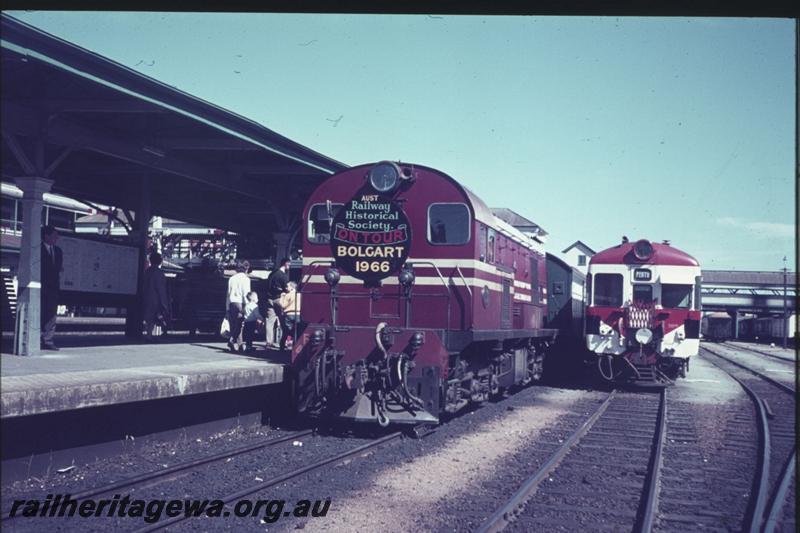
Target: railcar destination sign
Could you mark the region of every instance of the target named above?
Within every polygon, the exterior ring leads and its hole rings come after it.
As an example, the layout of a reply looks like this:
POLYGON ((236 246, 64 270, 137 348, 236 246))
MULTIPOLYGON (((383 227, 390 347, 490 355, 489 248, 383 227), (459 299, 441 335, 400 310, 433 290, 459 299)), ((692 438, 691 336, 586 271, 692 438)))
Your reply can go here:
POLYGON ((393 200, 374 194, 365 194, 353 199, 341 208, 333 219, 330 242, 333 256, 338 267, 348 274, 364 281, 375 282, 385 278, 398 271, 408 258, 411 241, 411 233, 409 221, 402 209, 393 200))

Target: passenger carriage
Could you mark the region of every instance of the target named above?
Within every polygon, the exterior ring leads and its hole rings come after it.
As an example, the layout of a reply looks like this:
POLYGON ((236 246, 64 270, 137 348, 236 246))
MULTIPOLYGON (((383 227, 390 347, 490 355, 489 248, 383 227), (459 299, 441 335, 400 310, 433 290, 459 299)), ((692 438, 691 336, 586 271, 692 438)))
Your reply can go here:
POLYGON ((621 244, 594 255, 590 260, 587 279, 587 292, 590 300, 587 308, 585 340, 587 349, 596 355, 598 368, 603 378, 614 381, 633 381, 643 384, 667 384, 678 377, 684 377, 689 368, 690 358, 698 354, 701 316, 701 269, 696 259, 666 242, 658 244, 643 239, 633 243, 624 239, 621 244))
POLYGON ((471 402, 482 402, 503 389, 541 378, 546 347, 555 338, 555 330, 545 329, 546 277, 543 244, 535 235, 525 234, 494 216, 484 202, 458 182, 440 171, 418 165, 384 162, 351 168, 329 178, 313 193, 304 210, 304 262, 301 286, 303 327, 291 354, 298 411, 365 421, 409 423, 438 422, 441 411, 454 412, 471 402))

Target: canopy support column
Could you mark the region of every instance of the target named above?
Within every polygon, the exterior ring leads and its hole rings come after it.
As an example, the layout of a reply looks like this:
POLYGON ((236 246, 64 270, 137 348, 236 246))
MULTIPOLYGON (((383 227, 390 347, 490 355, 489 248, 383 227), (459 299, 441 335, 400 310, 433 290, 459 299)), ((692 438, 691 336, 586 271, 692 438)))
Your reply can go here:
POLYGON ((22 218, 23 222, 19 263, 17 275, 18 279, 18 298, 13 350, 15 355, 37 355, 41 347, 40 339, 41 329, 41 225, 44 193, 51 191, 53 181, 45 178, 37 177, 19 177, 14 180, 23 192, 22 201, 22 218))
POLYGON ((135 212, 135 218, 132 224, 131 241, 139 247, 137 271, 137 287, 136 294, 128 306, 126 312, 125 335, 130 338, 141 338, 143 329, 143 285, 144 271, 148 262, 146 257, 151 215, 151 178, 149 174, 143 174, 141 183, 139 205, 135 212))

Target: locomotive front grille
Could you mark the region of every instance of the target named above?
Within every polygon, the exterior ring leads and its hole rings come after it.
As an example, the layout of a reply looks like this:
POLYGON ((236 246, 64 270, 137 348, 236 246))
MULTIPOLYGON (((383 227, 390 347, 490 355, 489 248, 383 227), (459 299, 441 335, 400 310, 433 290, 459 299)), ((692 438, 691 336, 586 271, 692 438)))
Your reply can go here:
POLYGON ((629 329, 650 328, 652 324, 652 310, 647 307, 636 307, 632 306, 627 308, 626 313, 626 327, 629 329))

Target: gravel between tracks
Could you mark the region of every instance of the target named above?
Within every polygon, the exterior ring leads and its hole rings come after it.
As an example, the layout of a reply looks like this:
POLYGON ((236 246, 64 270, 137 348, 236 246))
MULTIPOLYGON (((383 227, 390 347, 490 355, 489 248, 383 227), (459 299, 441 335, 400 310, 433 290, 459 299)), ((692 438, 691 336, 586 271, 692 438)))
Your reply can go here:
POLYGON ((276 487, 272 494, 263 494, 258 497, 281 497, 290 501, 301 498, 332 498, 331 510, 327 517, 303 522, 289 520, 273 524, 268 531, 286 531, 301 527, 310 531, 464 531, 473 529, 494 510, 500 497, 510 496, 528 472, 533 471, 586 416, 606 396, 602 393, 534 387, 520 392, 496 404, 490 404, 453 420, 422 440, 411 440, 346 465, 341 465, 287 487, 276 487))
POLYGON ((654 529, 659 532, 709 531, 741 531, 745 513, 751 494, 751 485, 756 467, 757 448, 756 415, 752 402, 737 383, 725 373, 701 357, 694 360, 692 374, 700 374, 708 381, 701 394, 690 382, 679 381, 668 393, 667 416, 667 433, 663 453, 663 463, 657 520, 654 529))

